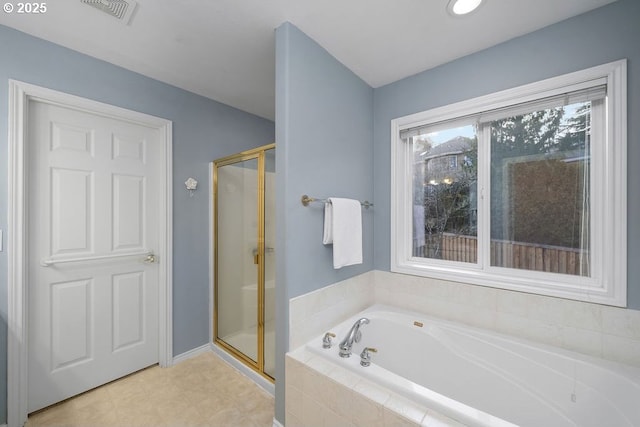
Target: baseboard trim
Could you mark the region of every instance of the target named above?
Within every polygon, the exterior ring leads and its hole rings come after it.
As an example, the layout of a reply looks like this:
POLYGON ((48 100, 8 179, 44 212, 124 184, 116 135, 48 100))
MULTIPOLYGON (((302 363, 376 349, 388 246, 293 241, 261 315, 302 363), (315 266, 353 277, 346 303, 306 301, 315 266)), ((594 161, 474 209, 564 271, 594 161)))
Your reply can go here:
POLYGON ((172 361, 174 365, 205 353, 211 352, 211 348, 210 344, 206 344, 188 351, 174 357, 172 361))

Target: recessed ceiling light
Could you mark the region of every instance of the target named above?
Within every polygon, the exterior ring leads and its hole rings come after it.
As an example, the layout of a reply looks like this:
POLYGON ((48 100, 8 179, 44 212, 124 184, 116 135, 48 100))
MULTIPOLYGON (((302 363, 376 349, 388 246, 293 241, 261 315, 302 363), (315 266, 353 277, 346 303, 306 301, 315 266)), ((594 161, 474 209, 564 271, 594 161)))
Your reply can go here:
POLYGON ((475 10, 481 4, 482 0, 450 0, 447 7, 448 11, 454 15, 464 15, 469 13, 475 10))

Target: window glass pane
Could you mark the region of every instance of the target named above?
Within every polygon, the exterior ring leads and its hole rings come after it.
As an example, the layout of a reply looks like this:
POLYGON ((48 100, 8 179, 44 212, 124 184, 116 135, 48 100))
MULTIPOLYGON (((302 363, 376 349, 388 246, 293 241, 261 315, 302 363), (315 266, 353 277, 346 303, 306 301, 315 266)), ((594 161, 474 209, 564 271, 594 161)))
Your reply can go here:
POLYGON ((591 109, 590 101, 542 110, 490 122, 491 142, 491 265, 502 267, 576 275, 589 276, 589 235, 590 213, 589 186, 591 109))
POLYGON ((413 155, 413 242, 412 256, 416 257, 477 263, 477 145, 476 126, 468 125, 424 134, 412 137, 413 155))

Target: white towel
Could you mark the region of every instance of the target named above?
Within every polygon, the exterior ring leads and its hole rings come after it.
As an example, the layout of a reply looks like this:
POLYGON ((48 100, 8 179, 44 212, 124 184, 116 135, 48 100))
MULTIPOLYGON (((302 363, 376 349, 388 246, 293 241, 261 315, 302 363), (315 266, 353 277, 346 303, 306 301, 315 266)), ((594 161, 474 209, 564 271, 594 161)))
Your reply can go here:
POLYGON ((359 264, 363 263, 362 248, 362 226, 361 203, 356 200, 340 198, 329 198, 325 206, 325 213, 323 239, 323 244, 333 244, 333 265, 335 269, 350 265, 359 264))

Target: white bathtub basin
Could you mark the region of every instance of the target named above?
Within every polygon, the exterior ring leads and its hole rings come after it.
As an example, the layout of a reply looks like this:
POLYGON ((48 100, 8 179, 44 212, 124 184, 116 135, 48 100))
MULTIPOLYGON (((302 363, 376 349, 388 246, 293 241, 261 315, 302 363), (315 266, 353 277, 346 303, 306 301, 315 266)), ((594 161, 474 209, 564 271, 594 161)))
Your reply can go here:
POLYGON ((497 426, 550 427, 577 426, 581 427, 626 426, 640 426, 640 369, 582 355, 572 352, 519 339, 377 304, 332 329, 337 336, 334 346, 329 351, 322 348, 322 336, 306 344, 309 350, 325 357, 425 406, 470 426, 497 426), (338 343, 347 333, 352 324, 360 317, 369 317, 370 323, 362 327, 362 341, 354 345, 352 357, 345 359, 338 357, 338 343), (364 368, 359 365, 359 354, 365 346, 377 348, 370 367, 364 368))

